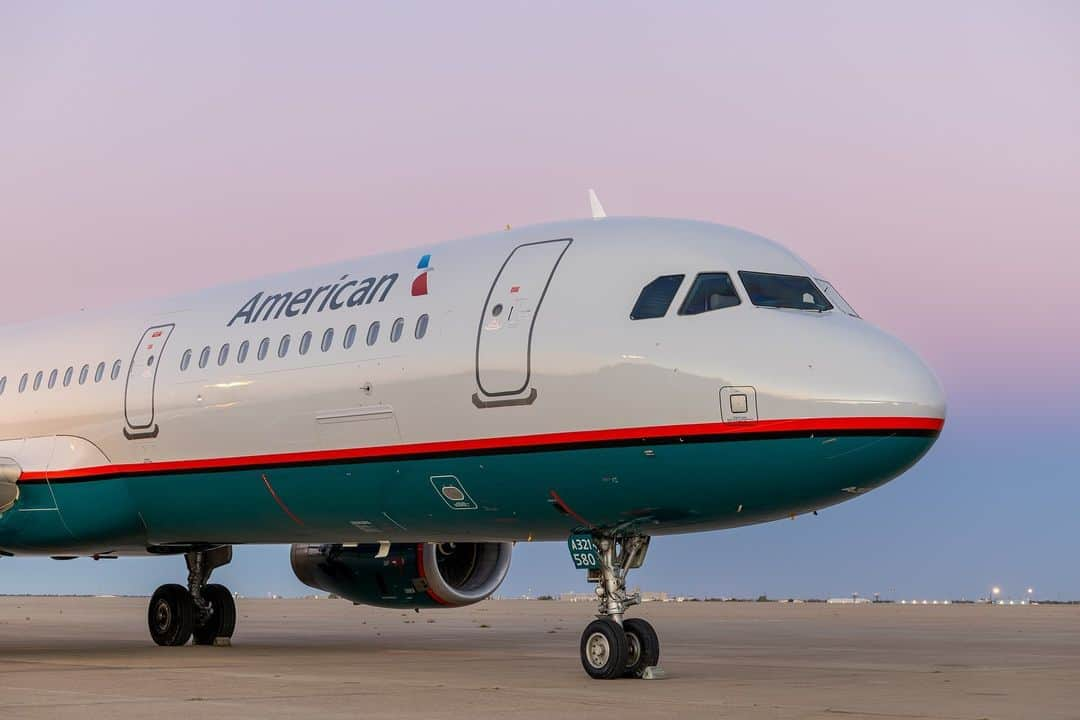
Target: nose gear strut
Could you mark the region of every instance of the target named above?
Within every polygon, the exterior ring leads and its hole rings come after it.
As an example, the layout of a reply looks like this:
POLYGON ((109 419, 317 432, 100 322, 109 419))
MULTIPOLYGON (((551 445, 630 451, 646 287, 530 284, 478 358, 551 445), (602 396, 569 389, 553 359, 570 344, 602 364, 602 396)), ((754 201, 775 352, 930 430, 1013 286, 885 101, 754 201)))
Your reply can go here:
POLYGON ((626 580, 629 570, 637 568, 643 564, 650 540, 648 536, 636 535, 623 537, 596 536, 594 542, 599 552, 600 568, 590 572, 589 581, 598 583, 596 590, 599 602, 598 618, 609 617, 621 626, 626 608, 641 603, 640 594, 628 595, 626 591, 626 580))
POLYGON ((598 557, 598 567, 588 571, 588 581, 597 583, 596 592, 599 604, 597 618, 587 626, 582 636, 580 647, 582 665, 588 675, 596 679, 611 679, 619 677, 643 677, 648 669, 656 667, 659 659, 659 641, 655 631, 649 623, 641 619, 624 619, 626 609, 641 602, 640 593, 627 594, 626 581, 629 571, 642 566, 650 540, 649 536, 594 533, 593 538, 598 557))

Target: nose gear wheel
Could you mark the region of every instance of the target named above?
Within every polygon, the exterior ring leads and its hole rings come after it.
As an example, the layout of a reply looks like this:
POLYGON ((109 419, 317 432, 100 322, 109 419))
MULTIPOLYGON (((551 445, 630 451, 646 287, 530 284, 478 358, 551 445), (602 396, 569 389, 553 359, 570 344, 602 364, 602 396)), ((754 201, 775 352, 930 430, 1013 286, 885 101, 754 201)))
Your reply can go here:
POLYGON ((608 617, 592 621, 586 628, 581 637, 581 655, 583 667, 588 675, 595 679, 610 679, 621 677, 626 670, 628 649, 626 635, 621 626, 608 617))
POLYGON ((597 583, 598 617, 587 626, 581 637, 580 652, 582 665, 586 673, 594 679, 611 679, 621 677, 642 678, 648 668, 657 666, 660 653, 659 639, 651 624, 642 619, 623 619, 627 608, 640 603, 640 594, 627 595, 626 580, 629 571, 643 564, 650 538, 643 535, 623 535, 596 533, 593 538, 599 561, 599 569, 589 570, 589 581, 597 583))

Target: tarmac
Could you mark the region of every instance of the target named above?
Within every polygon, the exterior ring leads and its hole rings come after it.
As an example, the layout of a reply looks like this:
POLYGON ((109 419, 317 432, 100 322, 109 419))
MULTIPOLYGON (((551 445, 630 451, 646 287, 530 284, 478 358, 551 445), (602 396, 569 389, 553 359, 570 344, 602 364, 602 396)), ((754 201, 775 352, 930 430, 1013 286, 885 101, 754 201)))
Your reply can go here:
POLYGON ((631 613, 651 620, 660 634, 665 680, 592 681, 582 672, 578 652, 579 636, 594 610, 592 603, 511 600, 489 601, 467 608, 415 612, 356 607, 343 600, 240 600, 237 631, 231 647, 158 648, 146 631, 146 598, 0 598, 0 718, 371 718, 677 718, 1010 718, 1080 718, 1080 606, 932 606, 698 602, 645 604, 631 613))

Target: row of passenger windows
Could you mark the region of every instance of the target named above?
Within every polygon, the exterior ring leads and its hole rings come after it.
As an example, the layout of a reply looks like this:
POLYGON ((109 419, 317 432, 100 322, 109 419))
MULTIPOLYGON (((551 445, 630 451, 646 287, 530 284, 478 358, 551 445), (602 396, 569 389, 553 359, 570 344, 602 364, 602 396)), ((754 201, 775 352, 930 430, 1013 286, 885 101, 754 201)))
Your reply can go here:
MULTIPOLYGON (((342 347, 347 350, 356 345, 359 328, 354 323, 345 329, 341 342, 342 347)), ((427 334, 429 320, 428 314, 422 314, 417 319, 412 331, 413 337, 419 341, 427 334)), ((406 320, 400 317, 392 323, 389 333, 390 343, 397 343, 405 332, 406 320)), ((378 341, 381 330, 381 322, 375 321, 368 326, 364 340, 367 346, 374 346, 378 341)), ((327 328, 323 333, 319 342, 319 347, 323 353, 330 351, 334 347, 335 328, 327 328)), ((270 353, 272 342, 271 338, 265 336, 259 343, 255 352, 256 359, 261 361, 266 359, 270 353)), ((305 355, 310 351, 314 336, 310 330, 301 335, 297 348, 300 355, 305 355)), ((288 355, 292 342, 291 336, 286 334, 277 341, 276 353, 279 358, 284 358, 288 355)), ((251 343, 245 339, 238 347, 236 353, 236 363, 243 364, 247 359, 251 350, 251 343)), ((231 344, 225 343, 217 351, 216 361, 218 366, 224 366, 229 360, 231 353, 231 344)), ((203 348, 199 354, 197 363, 199 369, 207 368, 214 350, 208 345, 203 348)), ((180 371, 188 370, 194 358, 193 349, 186 349, 181 358, 180 371)))
MULTIPOLYGON (((839 306, 842 311, 855 317, 859 316, 828 283, 819 280, 821 287, 808 277, 759 272, 739 271, 738 275, 752 304, 762 307, 795 309, 825 312, 839 306)), ((731 277, 727 272, 710 272, 697 275, 678 312, 679 315, 693 315, 740 305, 742 301, 731 277)), ((633 320, 664 317, 683 282, 685 274, 659 276, 643 288, 629 316, 633 320)))
MULTIPOLYGON (((35 373, 32 380, 29 372, 23 373, 18 382, 17 391, 22 393, 29 389, 36 391, 44 388, 50 390, 60 386, 65 388, 71 386, 75 378, 75 366, 69 366, 63 373, 62 377, 58 368, 52 369, 46 377, 45 371, 40 370, 35 373)), ((92 374, 93 383, 99 383, 106 379, 107 363, 99 362, 92 374)), ((77 385, 84 385, 91 379, 91 364, 84 364, 78 372, 77 385)), ((111 368, 108 372, 108 380, 113 381, 119 379, 123 365, 119 359, 114 361, 111 368)), ((0 397, 5 393, 7 384, 7 377, 3 375, 0 379, 0 397)))
MULTIPOLYGON (((47 376, 43 370, 36 371, 31 379, 31 372, 23 373, 18 382, 17 390, 20 394, 30 389, 34 391, 71 386, 76 377, 75 366, 69 366, 61 373, 59 368, 52 369, 47 376)), ((102 383, 107 377, 111 381, 119 380, 123 363, 117 358, 109 369, 105 362, 99 362, 93 370, 92 383, 102 383)), ((412 331, 415 339, 420 340, 426 335, 430 316, 424 314, 418 317, 412 331)), ((391 343, 397 343, 404 333, 406 319, 399 317, 391 325, 389 337, 391 343)), ((368 326, 365 338, 366 345, 373 346, 377 343, 381 328, 380 322, 376 321, 368 326)), ((357 325, 350 325, 343 334, 342 347, 349 350, 356 342, 358 330, 357 325)), ((327 353, 333 346, 335 332, 333 328, 327 328, 323 334, 320 343, 321 350, 327 353)), ((300 355, 306 355, 309 351, 314 336, 309 330, 301 336, 298 348, 300 355)), ((78 370, 77 385, 85 385, 91 378, 91 364, 85 364, 78 370)), ((285 334, 278 343, 277 354, 281 359, 287 356, 291 343, 291 337, 285 334)), ((259 360, 264 360, 270 352, 271 338, 265 337, 259 344, 256 355, 259 360)), ((236 357, 237 363, 245 363, 251 346, 248 341, 243 341, 238 348, 236 357)), ((230 356, 230 346, 227 342, 218 350, 217 365, 225 365, 230 356)), ((209 345, 200 352, 198 366, 203 369, 208 365, 212 351, 209 345)), ((192 350, 188 349, 181 356, 180 370, 187 370, 192 360, 192 350)), ((0 376, 0 397, 5 394, 8 382, 7 376, 0 376)))

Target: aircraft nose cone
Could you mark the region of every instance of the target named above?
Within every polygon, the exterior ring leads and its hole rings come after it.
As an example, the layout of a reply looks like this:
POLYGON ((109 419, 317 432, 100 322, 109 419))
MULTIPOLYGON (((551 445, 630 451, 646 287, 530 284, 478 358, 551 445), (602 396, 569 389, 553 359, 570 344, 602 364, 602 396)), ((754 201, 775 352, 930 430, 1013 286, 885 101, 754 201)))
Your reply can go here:
POLYGON ((880 332, 871 353, 876 356, 869 364, 871 368, 878 368, 873 394, 878 396, 878 400, 895 408, 894 414, 915 417, 923 417, 944 420, 946 413, 946 398, 942 385, 934 372, 915 352, 895 338, 880 332))
POLYGON ((865 321, 841 319, 828 325, 822 323, 805 329, 796 325, 797 318, 783 317, 784 348, 807 348, 806 352, 774 352, 768 356, 781 382, 776 383, 774 397, 781 401, 776 415, 794 417, 802 415, 856 418, 909 418, 928 421, 919 425, 941 424, 946 414, 946 397, 938 378, 918 354, 897 338, 865 321), (783 401, 793 400, 789 406, 783 401))
POLYGON ((920 369, 920 375, 924 382, 921 392, 926 393, 922 397, 920 403, 934 417, 944 420, 947 408, 947 401, 944 389, 939 379, 929 366, 919 361, 920 369))

